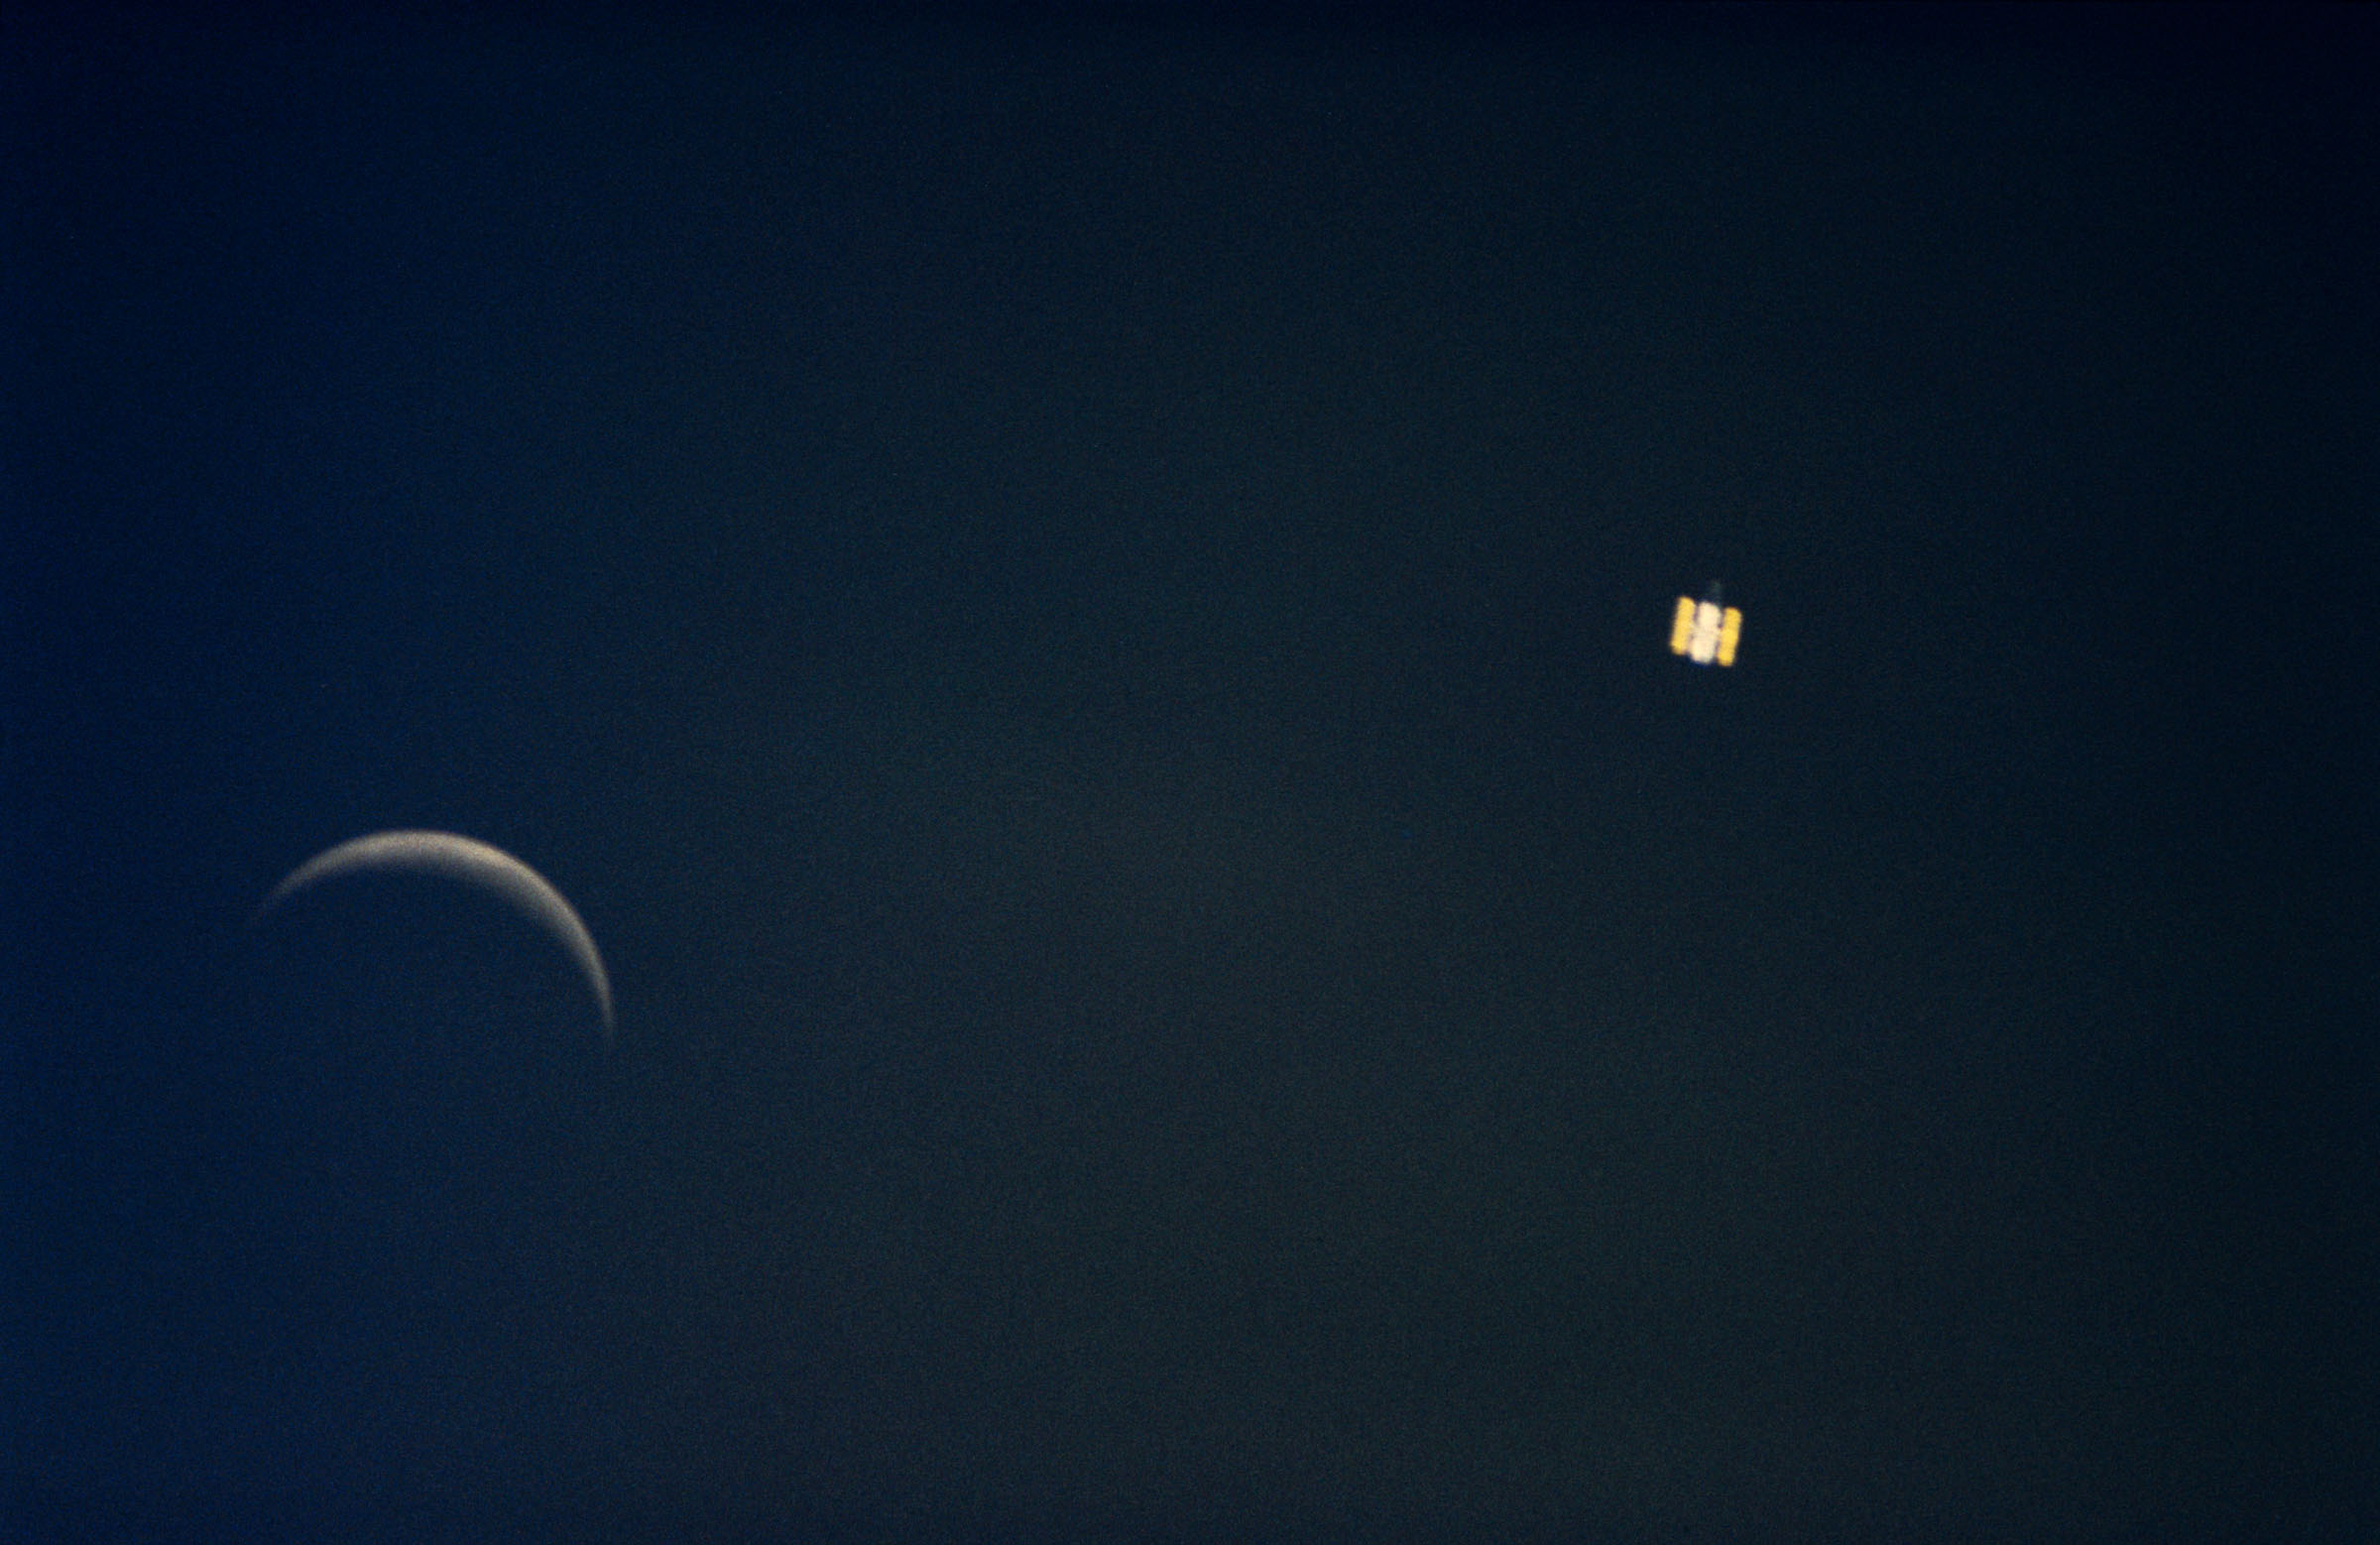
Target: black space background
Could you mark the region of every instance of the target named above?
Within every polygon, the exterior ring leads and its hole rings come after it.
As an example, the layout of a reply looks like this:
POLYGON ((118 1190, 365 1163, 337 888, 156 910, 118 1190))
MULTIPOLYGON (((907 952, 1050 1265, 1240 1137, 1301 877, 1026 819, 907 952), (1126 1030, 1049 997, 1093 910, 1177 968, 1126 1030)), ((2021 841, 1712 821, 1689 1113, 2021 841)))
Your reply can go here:
POLYGON ((2380 1527, 2374 799, 2375 30, 2356 13, 1676 12, 1279 22, 1125 7, 998 22, 449 20, 227 26, 19 12, 0 26, 0 1506, 27 1536, 1038 1537, 2347 1538, 2380 1527), (450 888, 361 883, 249 928, 277 878, 329 843, 399 825, 456 829, 519 853, 574 899, 610 962, 621 1031, 610 1047, 550 943, 450 888), (1663 650, 1671 600, 1719 578, 1747 618, 1739 666, 1699 671, 1663 650))

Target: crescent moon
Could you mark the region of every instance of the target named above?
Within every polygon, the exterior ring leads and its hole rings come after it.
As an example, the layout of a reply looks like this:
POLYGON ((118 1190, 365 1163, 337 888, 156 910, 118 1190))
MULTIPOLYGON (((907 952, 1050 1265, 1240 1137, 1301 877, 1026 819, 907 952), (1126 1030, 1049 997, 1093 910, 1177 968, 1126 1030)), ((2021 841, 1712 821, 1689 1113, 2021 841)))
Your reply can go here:
POLYGON ((424 874, 462 881, 491 891, 545 927, 562 943, 578 966, 596 1000, 607 1041, 613 1033, 613 1004, 608 976, 590 931, 564 896, 529 865, 497 847, 459 834, 427 830, 396 830, 355 838, 320 853, 291 872, 274 890, 256 913, 259 922, 284 901, 327 880, 367 871, 424 874))

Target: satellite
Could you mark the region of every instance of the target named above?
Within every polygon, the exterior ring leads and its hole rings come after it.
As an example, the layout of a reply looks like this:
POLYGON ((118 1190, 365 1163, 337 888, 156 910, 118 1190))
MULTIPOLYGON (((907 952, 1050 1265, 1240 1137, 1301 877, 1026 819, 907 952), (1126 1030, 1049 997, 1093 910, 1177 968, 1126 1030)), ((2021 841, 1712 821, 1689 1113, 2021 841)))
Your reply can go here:
POLYGON ((1740 610, 1723 606, 1722 586, 1714 581, 1705 599, 1699 602, 1683 595, 1677 599, 1670 639, 1670 651, 1700 665, 1732 666, 1742 624, 1740 610))

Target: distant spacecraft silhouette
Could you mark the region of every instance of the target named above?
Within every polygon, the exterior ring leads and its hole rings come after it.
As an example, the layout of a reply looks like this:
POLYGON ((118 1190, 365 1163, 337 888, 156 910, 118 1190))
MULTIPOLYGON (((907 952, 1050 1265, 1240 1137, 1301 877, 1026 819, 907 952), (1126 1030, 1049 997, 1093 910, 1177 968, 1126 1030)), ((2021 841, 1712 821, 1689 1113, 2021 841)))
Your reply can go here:
POLYGON ((1741 630, 1740 610, 1723 606, 1723 586, 1714 580, 1705 599, 1699 602, 1683 595, 1677 599, 1669 648, 1674 654, 1682 655, 1699 665, 1732 666, 1741 630))

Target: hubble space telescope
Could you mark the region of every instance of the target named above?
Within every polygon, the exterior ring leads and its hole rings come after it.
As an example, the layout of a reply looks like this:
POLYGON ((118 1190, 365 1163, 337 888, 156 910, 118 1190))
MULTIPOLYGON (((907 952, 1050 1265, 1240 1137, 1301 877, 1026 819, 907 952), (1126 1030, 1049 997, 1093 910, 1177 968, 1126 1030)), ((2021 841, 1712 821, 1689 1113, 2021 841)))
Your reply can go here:
POLYGON ((1701 665, 1732 666, 1742 626, 1739 609, 1722 606, 1722 588, 1716 581, 1700 603, 1684 595, 1677 599, 1670 642, 1671 652, 1701 665))

